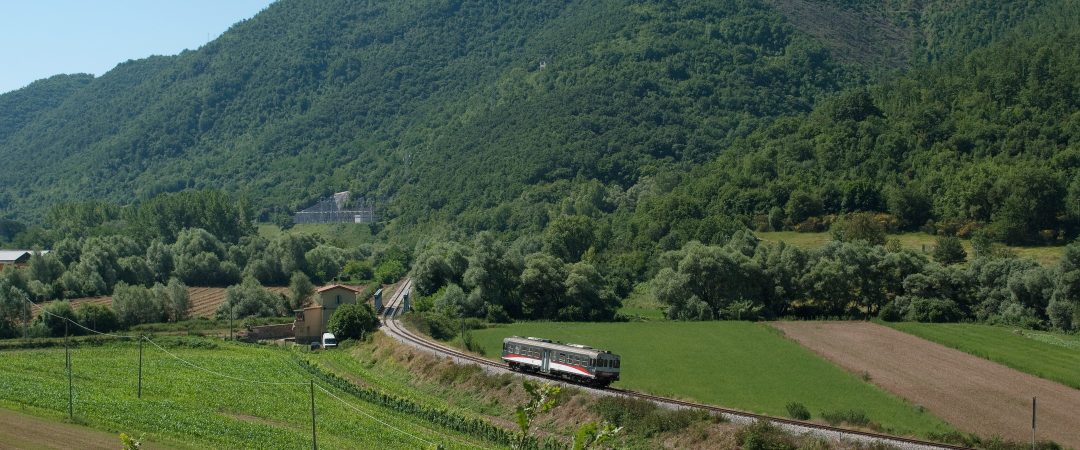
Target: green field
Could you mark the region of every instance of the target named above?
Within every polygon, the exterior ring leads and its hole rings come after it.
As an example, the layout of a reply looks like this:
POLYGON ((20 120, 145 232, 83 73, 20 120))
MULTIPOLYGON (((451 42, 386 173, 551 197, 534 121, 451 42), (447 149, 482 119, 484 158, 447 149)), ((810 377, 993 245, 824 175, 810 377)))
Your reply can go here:
POLYGON ((883 323, 892 328, 1005 365, 1014 369, 1080 389, 1080 336, 975 324, 883 323))
MULTIPOLYGON (((329 244, 343 248, 355 247, 365 243, 370 243, 374 241, 369 224, 336 223, 338 224, 297 224, 287 232, 294 233, 305 233, 320 236, 329 244)), ((284 232, 276 224, 258 223, 258 235, 272 240, 284 232)))
MULTIPOLYGON (((147 344, 144 353, 143 399, 136 398, 137 348, 133 342, 119 342, 96 346, 85 344, 72 350, 76 420, 96 428, 138 436, 143 434, 152 442, 207 448, 303 448, 311 446, 310 374, 296 363, 309 355, 300 351, 191 338, 179 340, 164 338, 166 349, 200 366, 238 378, 278 382, 296 382, 300 385, 255 384, 217 376, 188 366, 147 344)), ((491 445, 437 426, 415 416, 372 403, 368 403, 316 379, 316 386, 322 386, 348 403, 344 403, 315 387, 318 444, 325 448, 419 448, 434 442, 453 448, 473 448, 491 445)), ((57 419, 66 416, 68 395, 64 348, 0 351, 0 375, 4 380, 4 389, 0 389, 0 406, 57 419)))
MULTIPOLYGON (((781 241, 805 249, 814 249, 822 246, 831 239, 831 234, 827 232, 815 233, 801 233, 790 231, 782 232, 756 232, 755 235, 765 241, 781 241)), ((1053 266, 1058 264, 1064 251, 1064 246, 1040 246, 1038 247, 1006 247, 1019 257, 1030 258, 1045 266, 1053 266)), ((887 239, 897 239, 904 248, 928 253, 932 251, 936 241, 936 236, 920 232, 887 235, 887 239)), ((970 258, 973 253, 971 242, 967 240, 961 240, 970 258)))
POLYGON ((815 418, 823 411, 861 410, 886 429, 901 434, 922 434, 945 431, 950 428, 939 419, 826 362, 764 324, 744 322, 680 322, 654 321, 633 323, 560 323, 538 322, 519 323, 474 331, 474 336, 490 358, 498 358, 503 338, 512 335, 541 337, 589 345, 610 350, 622 356, 622 380, 615 384, 620 387, 778 416, 787 416, 786 403, 799 402, 807 406, 815 418))

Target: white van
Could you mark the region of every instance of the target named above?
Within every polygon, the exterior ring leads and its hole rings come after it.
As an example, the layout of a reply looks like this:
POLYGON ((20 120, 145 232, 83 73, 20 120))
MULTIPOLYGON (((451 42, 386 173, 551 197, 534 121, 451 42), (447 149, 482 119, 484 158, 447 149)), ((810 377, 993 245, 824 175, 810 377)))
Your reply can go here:
POLYGON ((337 346, 337 340, 333 333, 323 333, 321 341, 321 346, 323 349, 332 348, 337 346))

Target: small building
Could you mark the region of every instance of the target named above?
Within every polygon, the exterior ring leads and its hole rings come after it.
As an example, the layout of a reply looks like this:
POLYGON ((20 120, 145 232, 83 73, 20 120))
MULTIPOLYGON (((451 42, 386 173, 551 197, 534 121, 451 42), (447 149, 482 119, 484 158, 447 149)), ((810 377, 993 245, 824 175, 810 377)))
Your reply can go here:
POLYGON ((336 284, 319 288, 302 309, 295 310, 295 318, 293 326, 297 344, 305 344, 320 340, 322 336, 327 330, 328 320, 341 305, 350 304, 355 304, 357 295, 361 291, 349 286, 336 284))
MULTIPOLYGON (((0 271, 9 267, 24 267, 28 265, 31 257, 34 252, 33 250, 0 250, 0 271)), ((39 252, 43 255, 48 253, 48 250, 39 252)))

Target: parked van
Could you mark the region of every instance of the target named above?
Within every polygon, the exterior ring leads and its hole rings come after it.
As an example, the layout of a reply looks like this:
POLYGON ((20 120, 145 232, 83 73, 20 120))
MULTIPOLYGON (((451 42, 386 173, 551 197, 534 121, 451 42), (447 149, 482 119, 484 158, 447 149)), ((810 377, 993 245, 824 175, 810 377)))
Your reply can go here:
POLYGON ((332 348, 337 346, 337 341, 335 336, 331 333, 323 333, 321 341, 321 345, 323 349, 332 348))

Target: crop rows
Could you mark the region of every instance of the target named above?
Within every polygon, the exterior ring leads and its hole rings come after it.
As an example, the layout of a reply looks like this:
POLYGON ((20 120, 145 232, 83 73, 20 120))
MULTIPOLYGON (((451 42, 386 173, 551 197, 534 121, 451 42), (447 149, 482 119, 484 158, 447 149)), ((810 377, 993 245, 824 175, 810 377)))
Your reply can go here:
MULTIPOLYGON (((240 383, 218 377, 188 366, 148 346, 144 358, 143 398, 136 398, 137 349, 131 342, 77 348, 72 351, 75 392, 75 415, 93 426, 137 434, 147 433, 149 439, 181 440, 200 446, 223 448, 300 448, 310 445, 310 388, 306 383, 312 375, 297 365, 295 359, 283 350, 236 345, 224 345, 205 340, 169 340, 165 348, 200 366, 239 378, 302 383, 298 385, 261 385, 240 383), (183 345, 210 348, 185 348, 183 345)), ((5 380, 5 389, 0 392, 0 404, 64 414, 67 410, 67 390, 63 349, 0 352, 0 374, 5 380)), ((392 430, 361 414, 352 414, 351 409, 316 389, 316 410, 319 445, 328 448, 416 448, 421 442, 392 430)), ((315 380, 355 407, 413 436, 452 448, 473 448, 482 442, 469 437, 483 434, 437 431, 446 421, 424 415, 389 401, 364 402, 378 396, 356 397, 342 393, 330 382, 315 380)))

